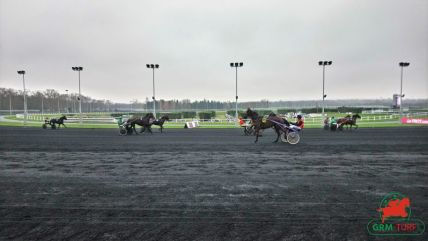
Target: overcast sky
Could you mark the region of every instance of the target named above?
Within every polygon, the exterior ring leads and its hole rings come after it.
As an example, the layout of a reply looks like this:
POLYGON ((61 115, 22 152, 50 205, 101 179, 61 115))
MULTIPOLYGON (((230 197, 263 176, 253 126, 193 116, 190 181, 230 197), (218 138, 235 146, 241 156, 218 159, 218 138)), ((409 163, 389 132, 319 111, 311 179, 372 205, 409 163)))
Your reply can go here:
POLYGON ((160 68, 155 73, 157 99, 213 99, 234 101, 235 91, 235 70, 229 66, 229 62, 244 62, 244 66, 238 69, 238 94, 241 101, 266 99, 283 100, 322 99, 322 67, 318 66, 318 60, 331 60, 334 64, 326 68, 326 93, 329 99, 374 98, 389 98, 400 89, 400 69, 397 62, 408 61, 411 65, 404 70, 404 92, 408 98, 428 98, 428 0, 303 0, 285 1, 216 0, 211 1, 191 0, 137 0, 133 1, 117 0, 0 0, 0 87, 22 88, 22 81, 15 71, 22 69, 27 70, 26 81, 27 88, 33 90, 52 88, 65 92, 65 88, 73 92, 78 92, 77 73, 71 70, 71 66, 83 66, 82 79, 82 93, 97 98, 126 102, 135 99, 142 101, 152 96, 152 71, 144 66, 148 63, 160 64, 160 68))

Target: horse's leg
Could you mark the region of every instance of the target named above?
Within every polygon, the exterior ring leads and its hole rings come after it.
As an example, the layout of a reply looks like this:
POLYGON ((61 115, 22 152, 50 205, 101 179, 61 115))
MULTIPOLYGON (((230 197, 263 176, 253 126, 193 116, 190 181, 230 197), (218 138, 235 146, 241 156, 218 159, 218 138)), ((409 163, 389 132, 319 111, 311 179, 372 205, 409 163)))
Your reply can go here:
POLYGON ((138 135, 137 130, 136 132, 135 124, 131 124, 131 128, 132 128, 136 135, 138 135))
POLYGON ((273 140, 273 143, 277 143, 279 139, 280 135, 280 132, 278 127, 276 125, 274 128, 277 134, 277 138, 274 142, 273 140))
POLYGON ((259 127, 255 127, 255 132, 256 138, 255 143, 259 142, 258 141, 260 128, 259 127))
POLYGON ((147 127, 149 132, 151 133, 149 134, 153 134, 153 133, 151 129, 151 126, 149 126, 147 127))
POLYGON ((163 133, 163 124, 161 124, 160 127, 160 132, 163 133))

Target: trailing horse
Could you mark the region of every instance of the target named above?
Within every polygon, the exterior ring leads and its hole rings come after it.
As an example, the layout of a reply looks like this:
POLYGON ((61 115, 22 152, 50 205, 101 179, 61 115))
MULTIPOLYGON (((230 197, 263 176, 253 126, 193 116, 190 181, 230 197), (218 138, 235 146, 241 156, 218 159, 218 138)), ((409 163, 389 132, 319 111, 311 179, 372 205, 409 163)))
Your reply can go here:
POLYGON ((154 115, 152 113, 148 113, 143 117, 133 117, 127 120, 126 125, 130 125, 133 130, 136 133, 134 134, 138 134, 135 128, 135 125, 138 125, 148 129, 148 130, 152 135, 151 126, 152 124, 155 119, 154 115))
MULTIPOLYGON (((165 121, 169 121, 170 120, 168 116, 162 116, 160 119, 154 120, 152 124, 155 125, 156 125, 160 127, 160 132, 163 133, 163 125, 165 121)), ((145 131, 146 130, 146 126, 145 128, 144 126, 140 132, 141 133, 145 131)))
POLYGON ((339 127, 339 130, 343 130, 343 126, 345 126, 351 130, 352 130, 352 126, 356 126, 355 127, 356 130, 358 127, 357 123, 357 119, 361 119, 361 117, 359 114, 356 114, 352 115, 352 117, 349 115, 348 114, 345 118, 341 118, 337 120, 337 123, 339 127))
POLYGON ((288 121, 282 118, 277 116, 273 113, 271 113, 265 121, 263 121, 263 117, 258 115, 258 113, 248 108, 246 112, 247 118, 250 118, 252 122, 255 129, 255 133, 256 137, 255 143, 258 143, 259 131, 262 129, 274 128, 274 129, 277 134, 277 139, 273 143, 278 142, 281 132, 281 128, 275 123, 270 120, 283 124, 289 125, 288 121))

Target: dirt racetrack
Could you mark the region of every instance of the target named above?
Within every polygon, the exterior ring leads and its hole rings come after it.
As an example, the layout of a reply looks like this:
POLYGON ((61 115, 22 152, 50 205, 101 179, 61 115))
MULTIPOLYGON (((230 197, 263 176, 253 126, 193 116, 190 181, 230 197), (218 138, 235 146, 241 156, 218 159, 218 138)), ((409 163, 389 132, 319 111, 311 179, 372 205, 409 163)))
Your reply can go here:
MULTIPOLYGON (((14 128, 0 127, 0 240, 355 240, 386 239, 369 235, 366 226, 371 219, 379 217, 377 209, 382 198, 389 192, 396 191, 410 197, 412 217, 428 222, 428 127, 361 129, 350 132, 332 132, 315 129, 305 129, 300 144, 271 143, 275 137, 273 131, 267 130, 256 145, 253 137, 243 136, 240 129, 166 129, 162 135, 156 131, 153 135, 119 136, 115 129, 71 129, 45 130, 37 128, 14 128)), ((411 240, 428 240, 426 232, 423 236, 412 237, 411 240)))

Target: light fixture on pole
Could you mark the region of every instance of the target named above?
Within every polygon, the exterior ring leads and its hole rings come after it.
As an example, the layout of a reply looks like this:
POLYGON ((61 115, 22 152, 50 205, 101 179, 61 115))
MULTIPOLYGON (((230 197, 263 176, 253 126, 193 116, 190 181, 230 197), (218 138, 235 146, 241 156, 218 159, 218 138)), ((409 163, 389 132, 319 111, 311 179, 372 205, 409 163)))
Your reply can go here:
POLYGON ((237 83, 238 77, 237 71, 238 67, 243 67, 243 63, 241 62, 236 62, 234 63, 230 63, 230 67, 235 68, 236 72, 236 77, 235 82, 236 80, 235 97, 235 116, 236 120, 235 121, 235 125, 238 125, 238 98, 237 89, 238 81, 237 83))
POLYGON ((402 116, 402 99, 404 98, 403 89, 403 68, 406 67, 407 67, 411 64, 407 62, 400 62, 399 65, 401 68, 401 73, 400 90, 400 116, 402 116))
POLYGON ((320 61, 317 63, 321 66, 323 66, 323 82, 322 99, 322 115, 324 118, 324 112, 325 106, 324 101, 327 96, 325 93, 325 66, 327 65, 331 65, 332 63, 332 61, 320 61))
POLYGON ((155 69, 158 69, 159 68, 159 64, 146 64, 147 69, 148 68, 151 68, 153 71, 153 94, 152 98, 153 102, 153 114, 156 119, 156 106, 155 89, 155 69))
POLYGON ((16 72, 20 75, 22 75, 23 83, 23 88, 24 104, 24 125, 28 124, 27 123, 27 116, 28 118, 27 107, 26 93, 25 80, 25 73, 27 73, 23 70, 21 70, 16 72))
POLYGON ((81 66, 77 67, 72 67, 73 72, 74 71, 78 71, 79 90, 79 95, 78 99, 79 103, 79 121, 81 125, 83 122, 82 118, 82 114, 81 97, 81 92, 80 77, 80 73, 83 69, 83 67, 79 67, 81 66))

